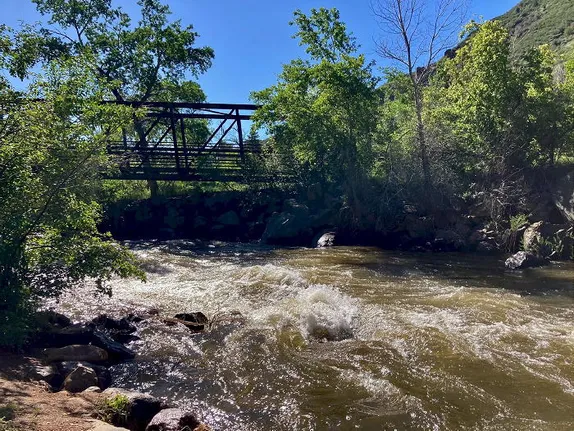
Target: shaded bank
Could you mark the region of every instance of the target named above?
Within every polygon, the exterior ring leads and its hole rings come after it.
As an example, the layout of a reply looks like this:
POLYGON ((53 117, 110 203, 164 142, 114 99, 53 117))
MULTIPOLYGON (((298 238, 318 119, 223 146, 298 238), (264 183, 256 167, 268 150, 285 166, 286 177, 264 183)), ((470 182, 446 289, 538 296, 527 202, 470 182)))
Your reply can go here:
POLYGON ((348 245, 370 245, 388 249, 423 251, 460 251, 486 253, 503 253, 516 252, 521 248, 545 258, 568 259, 572 256, 572 223, 574 219, 574 190, 572 186, 572 165, 557 168, 532 170, 526 173, 519 189, 495 192, 475 191, 467 196, 438 204, 429 209, 415 200, 397 200, 384 207, 377 199, 381 198, 374 187, 367 195, 370 199, 358 208, 347 203, 339 190, 325 191, 323 186, 315 184, 288 192, 275 189, 220 192, 197 192, 186 195, 151 199, 112 202, 107 205, 101 230, 110 231, 116 239, 193 239, 267 243, 277 245, 314 247, 323 233, 332 232, 329 244, 348 245))

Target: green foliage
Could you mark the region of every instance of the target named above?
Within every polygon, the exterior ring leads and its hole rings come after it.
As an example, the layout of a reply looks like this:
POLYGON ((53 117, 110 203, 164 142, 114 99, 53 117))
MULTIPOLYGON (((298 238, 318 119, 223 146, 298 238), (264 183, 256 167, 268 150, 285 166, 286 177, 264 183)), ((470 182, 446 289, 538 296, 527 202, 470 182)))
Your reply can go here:
POLYGON ((49 17, 50 28, 43 29, 41 33, 57 37, 70 55, 90 55, 94 72, 108 83, 111 92, 116 99, 144 101, 156 97, 165 92, 183 91, 189 93, 190 88, 185 79, 186 73, 196 76, 209 68, 213 57, 213 49, 206 47, 199 48, 195 46, 198 35, 191 26, 182 27, 180 21, 169 22, 170 8, 157 0, 139 0, 141 18, 137 23, 133 23, 131 18, 119 8, 113 8, 111 0, 92 0, 88 2, 61 0, 34 0, 40 13, 49 17))
POLYGON ((28 316, 43 298, 56 296, 87 278, 93 278, 102 292, 108 292, 106 282, 113 277, 143 276, 130 252, 113 242, 110 236, 98 233, 97 224, 100 218, 100 205, 96 202, 100 170, 107 162, 105 147, 110 135, 117 132, 132 116, 131 110, 100 103, 106 86, 94 79, 82 58, 53 61, 45 70, 44 80, 35 81, 24 95, 17 94, 7 86, 0 89, 0 273, 0 345, 11 345, 21 342, 29 329, 28 316), (44 102, 34 102, 41 97, 44 102))
POLYGON ((294 20, 289 24, 297 26, 298 30, 293 37, 300 39, 300 45, 306 47, 306 52, 310 55, 312 59, 319 61, 326 60, 332 62, 336 62, 342 59, 342 55, 351 55, 357 51, 357 46, 354 38, 347 32, 345 24, 340 19, 340 14, 338 10, 334 8, 330 9, 321 8, 311 10, 311 14, 309 17, 299 10, 294 12, 294 20))
POLYGON ((354 54, 355 47, 350 37, 344 33, 345 26, 338 19, 338 11, 321 9, 312 11, 308 17, 296 11, 294 24, 299 27, 297 34, 312 56, 311 60, 298 59, 285 66, 276 85, 252 94, 253 101, 263 106, 255 115, 255 127, 264 127, 273 138, 269 143, 285 165, 299 171, 306 180, 313 177, 322 181, 350 185, 354 178, 369 170, 373 161, 372 144, 377 120, 373 113, 377 110, 378 100, 376 87, 378 80, 372 76, 371 65, 366 62, 364 56, 354 54))
POLYGON ((16 407, 17 406, 11 403, 9 404, 1 405, 0 408, 0 419, 6 421, 13 420, 15 416, 16 407))
POLYGON ((520 57, 530 50, 546 43, 559 52, 571 51, 574 40, 574 3, 570 0, 522 0, 519 4, 497 19, 511 32, 513 53, 516 57, 520 57))
POLYGON ((4 405, 0 405, 0 431, 18 431, 21 429, 15 426, 12 421, 15 418, 17 406, 11 403, 4 405))
POLYGON ((557 83, 554 76, 555 56, 547 45, 531 50, 517 62, 512 61, 508 31, 498 22, 490 21, 482 24, 471 23, 465 30, 473 36, 458 50, 454 59, 444 60, 440 65, 432 85, 427 90, 430 105, 426 115, 437 140, 458 154, 452 168, 462 173, 483 173, 500 177, 511 175, 526 166, 555 163, 557 154, 567 150, 574 124, 569 113, 570 107, 563 84, 557 83))
POLYGON ((100 420, 118 426, 126 426, 130 408, 130 402, 127 396, 119 394, 113 397, 102 399, 96 406, 96 417, 100 420))
POLYGON ((510 229, 513 233, 517 231, 528 223, 528 216, 525 214, 519 214, 512 216, 509 221, 510 223, 510 229))

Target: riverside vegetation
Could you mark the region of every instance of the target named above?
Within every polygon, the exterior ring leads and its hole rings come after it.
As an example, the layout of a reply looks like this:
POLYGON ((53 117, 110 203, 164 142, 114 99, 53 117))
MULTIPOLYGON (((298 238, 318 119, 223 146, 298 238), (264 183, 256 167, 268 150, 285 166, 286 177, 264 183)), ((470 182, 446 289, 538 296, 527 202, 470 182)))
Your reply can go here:
MULTIPOLYGON (((170 19, 169 8, 158 0, 140 0, 141 16, 137 23, 109 0, 72 1, 33 0, 50 26, 26 25, 17 31, 0 25, 0 229, 0 346, 24 347, 37 328, 33 314, 44 302, 93 279, 100 294, 110 293, 109 281, 118 277, 145 279, 145 274, 134 254, 113 239, 196 238, 268 242, 281 245, 365 244, 413 250, 488 252, 527 252, 515 266, 573 257, 572 161, 574 157, 574 58, 565 39, 546 40, 543 32, 514 41, 519 34, 511 14, 529 14, 531 1, 498 20, 461 25, 452 19, 461 10, 457 1, 442 1, 435 21, 444 24, 428 34, 413 34, 401 22, 429 17, 426 9, 406 8, 399 17, 389 13, 400 1, 382 0, 373 7, 383 33, 379 53, 396 63, 381 74, 366 59, 336 9, 314 9, 308 14, 296 10, 292 24, 306 54, 285 65, 275 85, 252 93, 252 100, 261 106, 254 117, 254 129, 249 139, 262 141, 263 157, 250 159, 243 184, 200 186, 174 183, 105 181, 99 173, 116 168, 106 155, 106 143, 120 136, 122 128, 141 132, 142 120, 136 108, 99 103, 103 100, 130 101, 174 100, 203 101, 207 98, 194 79, 209 68, 214 54, 210 47, 197 47, 197 33, 170 19), (271 173, 278 171, 289 173, 289 183, 249 184, 252 171, 271 173), (421 46, 404 46, 394 55, 384 42, 404 35, 421 46), (427 53, 423 64, 404 57, 409 51, 427 53), (27 89, 14 88, 14 78, 27 79, 27 89), (460 38, 452 40, 453 28, 460 32, 460 38), (265 130, 265 139, 259 139, 256 130, 265 130)), ((210 132, 207 122, 190 119, 189 126, 199 138, 210 132)), ((566 38, 572 25, 568 23, 560 33, 566 38)))
MULTIPOLYGON (((377 75, 334 9, 318 9, 306 15, 297 10, 292 23, 308 55, 285 65, 276 85, 253 93, 252 99, 263 107, 255 115, 255 127, 268 131, 262 143, 265 157, 252 161, 249 169, 290 171, 292 183, 239 186, 233 194, 242 204, 220 204, 233 214, 219 223, 204 214, 172 211, 173 219, 191 217, 200 229, 206 225, 235 226, 231 239, 257 239, 284 214, 315 215, 314 224, 293 227, 295 238, 284 243, 305 245, 322 229, 337 229, 343 242, 359 242, 368 237, 379 245, 421 247, 440 236, 448 247, 475 249, 481 239, 494 241, 481 247, 514 250, 522 243, 515 233, 529 222, 543 221, 562 225, 570 221, 567 208, 554 209, 548 189, 566 173, 573 154, 574 110, 574 62, 563 48, 558 54, 547 44, 514 50, 513 40, 501 21, 471 23, 462 28, 462 43, 447 56, 411 73, 425 77, 421 86, 399 67, 377 75), (253 222, 246 233, 236 234, 238 224, 253 222), (468 237, 472 229, 483 232, 468 246, 468 237), (283 198, 297 198, 302 202, 285 205, 281 204, 283 198), (268 203, 270 189, 277 202, 268 203)), ((93 277, 104 292, 107 280, 116 275, 144 277, 132 255, 97 225, 122 233, 118 223, 135 199, 161 195, 215 193, 195 191, 186 185, 104 182, 98 174, 103 169, 113 169, 106 157, 105 144, 124 127, 138 128, 138 114, 130 108, 98 103, 102 100, 205 100, 199 86, 186 78, 208 69, 214 51, 196 45, 197 33, 169 19, 169 8, 155 0, 141 1, 141 20, 134 26, 130 17, 106 0, 76 2, 35 0, 38 10, 47 17, 51 29, 29 24, 17 31, 2 26, 0 65, 5 75, 0 82, 1 100, 0 221, 1 343, 7 345, 23 342, 29 328, 25 317, 44 299, 93 277), (14 90, 8 75, 31 81, 27 90, 14 90), (33 66, 40 67, 41 73, 30 74, 33 66), (103 206, 108 210, 101 226, 103 206)), ((539 239, 551 248, 558 229, 539 239)), ((168 236, 182 234, 167 225, 168 236)), ((151 236, 144 230, 126 236, 151 236)), ((198 131, 207 124, 194 120, 198 131)), ((567 246, 560 254, 566 256, 572 251, 567 246)))

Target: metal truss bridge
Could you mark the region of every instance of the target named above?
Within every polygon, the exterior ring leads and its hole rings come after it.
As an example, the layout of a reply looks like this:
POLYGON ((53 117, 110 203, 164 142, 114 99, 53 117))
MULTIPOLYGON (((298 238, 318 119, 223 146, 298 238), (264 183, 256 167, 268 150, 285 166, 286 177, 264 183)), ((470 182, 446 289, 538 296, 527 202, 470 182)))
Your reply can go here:
MULTIPOLYGON (((129 180, 227 181, 245 181, 249 163, 262 156, 260 142, 246 140, 244 136, 245 126, 242 122, 250 120, 251 116, 258 106, 249 104, 164 102, 108 102, 133 106, 143 111, 143 116, 134 121, 134 130, 123 130, 121 140, 112 141, 108 144, 107 151, 119 168, 105 174, 106 178, 129 180)), ((271 178, 257 178, 250 177, 248 181, 269 180, 271 178)))

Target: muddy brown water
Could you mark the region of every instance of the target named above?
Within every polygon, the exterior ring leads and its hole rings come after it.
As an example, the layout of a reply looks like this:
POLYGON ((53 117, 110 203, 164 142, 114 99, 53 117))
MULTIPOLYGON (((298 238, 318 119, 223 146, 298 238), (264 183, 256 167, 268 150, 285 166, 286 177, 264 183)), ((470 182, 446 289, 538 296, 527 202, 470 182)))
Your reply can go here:
POLYGON ((501 258, 451 254, 406 254, 359 247, 323 249, 275 249, 236 244, 175 241, 159 243, 131 243, 148 270, 148 282, 113 281, 113 298, 92 297, 89 286, 64 297, 58 307, 81 321, 105 312, 114 315, 156 307, 166 316, 188 311, 204 311, 214 322, 206 333, 192 336, 185 328, 167 327, 156 319, 140 325, 139 340, 130 345, 138 354, 137 360, 113 368, 115 385, 145 391, 196 411, 216 429, 256 430, 574 430, 574 264, 556 264, 546 268, 513 273, 504 271, 501 258))

